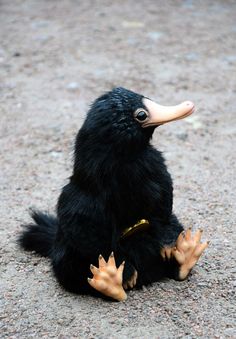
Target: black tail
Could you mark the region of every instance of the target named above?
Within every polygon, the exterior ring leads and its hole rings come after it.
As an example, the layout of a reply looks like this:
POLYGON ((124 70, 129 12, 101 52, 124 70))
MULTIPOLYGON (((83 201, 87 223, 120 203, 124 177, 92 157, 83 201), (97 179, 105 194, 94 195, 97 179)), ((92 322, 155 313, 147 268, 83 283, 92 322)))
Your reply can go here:
POLYGON ((46 257, 49 256, 52 249, 52 246, 56 235, 57 227, 57 220, 55 217, 36 211, 31 211, 31 215, 35 223, 24 226, 25 228, 21 234, 18 240, 19 243, 22 248, 29 251, 34 251, 46 257))

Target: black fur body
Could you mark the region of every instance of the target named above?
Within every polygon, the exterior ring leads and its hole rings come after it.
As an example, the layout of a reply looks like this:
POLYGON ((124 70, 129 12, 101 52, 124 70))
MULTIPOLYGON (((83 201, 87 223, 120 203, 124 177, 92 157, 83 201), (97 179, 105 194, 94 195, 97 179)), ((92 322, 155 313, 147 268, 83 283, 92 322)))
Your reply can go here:
POLYGON ((91 107, 86 119, 76 138, 74 166, 73 173, 68 184, 64 187, 58 201, 56 218, 37 212, 33 212, 34 224, 28 225, 20 237, 20 244, 27 250, 34 250, 42 255, 50 257, 55 275, 62 286, 71 292, 98 294, 90 286, 87 281, 87 277, 91 277, 90 264, 97 265, 98 255, 102 254, 106 260, 113 250, 118 265, 125 259, 125 267, 123 277, 123 283, 133 275, 135 268, 138 273, 137 287, 151 283, 165 277, 178 278, 178 263, 174 260, 168 262, 163 260, 160 254, 161 247, 174 244, 183 227, 172 212, 173 193, 172 182, 161 153, 149 144, 155 127, 144 128, 132 117, 135 109, 143 107, 142 96, 122 88, 117 88, 97 99, 91 107), (137 223, 141 219, 147 219, 151 225, 147 230, 138 232, 122 240, 121 236, 124 229, 137 223))

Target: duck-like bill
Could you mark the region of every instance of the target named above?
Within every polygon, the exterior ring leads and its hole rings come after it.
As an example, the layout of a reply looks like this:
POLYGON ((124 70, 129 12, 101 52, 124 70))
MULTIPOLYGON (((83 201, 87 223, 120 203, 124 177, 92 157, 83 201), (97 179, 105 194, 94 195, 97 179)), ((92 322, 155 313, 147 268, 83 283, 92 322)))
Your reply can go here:
POLYGON ((190 101, 186 101, 178 105, 174 106, 164 106, 160 105, 149 99, 145 98, 144 97, 143 102, 144 104, 147 109, 149 114, 149 118, 143 123, 142 127, 155 126, 161 125, 165 123, 185 118, 186 117, 193 113, 195 106, 194 108, 194 103, 190 101))

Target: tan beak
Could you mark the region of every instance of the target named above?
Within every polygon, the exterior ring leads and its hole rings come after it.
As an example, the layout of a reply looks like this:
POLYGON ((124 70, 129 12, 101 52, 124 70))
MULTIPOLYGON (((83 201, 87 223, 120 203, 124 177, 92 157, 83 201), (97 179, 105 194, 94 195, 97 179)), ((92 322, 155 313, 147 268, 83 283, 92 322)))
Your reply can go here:
POLYGON ((163 106, 156 103, 146 98, 143 99, 143 104, 144 104, 148 111, 149 115, 148 119, 142 124, 142 127, 154 126, 161 125, 168 122, 177 120, 182 119, 188 116, 193 113, 194 109, 194 104, 190 101, 186 101, 178 105, 174 106, 163 106))

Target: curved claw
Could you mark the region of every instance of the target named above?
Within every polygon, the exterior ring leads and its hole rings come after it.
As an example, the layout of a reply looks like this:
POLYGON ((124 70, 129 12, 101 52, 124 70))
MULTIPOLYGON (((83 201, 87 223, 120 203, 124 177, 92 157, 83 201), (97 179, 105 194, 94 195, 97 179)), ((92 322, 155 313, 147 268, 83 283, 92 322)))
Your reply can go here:
POLYGON ((118 277, 122 279, 124 267, 125 265, 125 261, 123 261, 120 265, 117 271, 118 271, 118 277))
POLYGON ((192 227, 189 227, 186 232, 185 237, 185 238, 187 241, 191 239, 191 233, 192 227))
POLYGON ((197 246, 195 251, 194 254, 198 259, 204 251, 209 245, 209 242, 205 242, 205 243, 200 244, 197 246))
POLYGON ((197 242, 195 243, 199 243, 200 242, 203 231, 204 230, 200 229, 198 230, 197 230, 193 238, 194 240, 195 241, 197 242))
POLYGON ((99 265, 99 267, 105 267, 107 263, 106 262, 102 255, 100 254, 98 259, 99 265))
POLYGON ((97 290, 101 291, 99 292, 104 292, 106 289, 106 285, 105 281, 101 280, 100 281, 93 278, 94 279, 89 278, 87 279, 89 284, 90 284, 90 286, 97 290))
POLYGON ((176 242, 176 246, 179 247, 181 245, 185 238, 185 231, 182 231, 179 235, 176 242))
POLYGON ((99 269, 95 266, 91 264, 90 266, 90 270, 93 274, 97 274, 96 275, 100 273, 99 269))
POLYGON ((107 265, 117 266, 116 265, 114 254, 112 251, 111 253, 108 260, 107 265))

